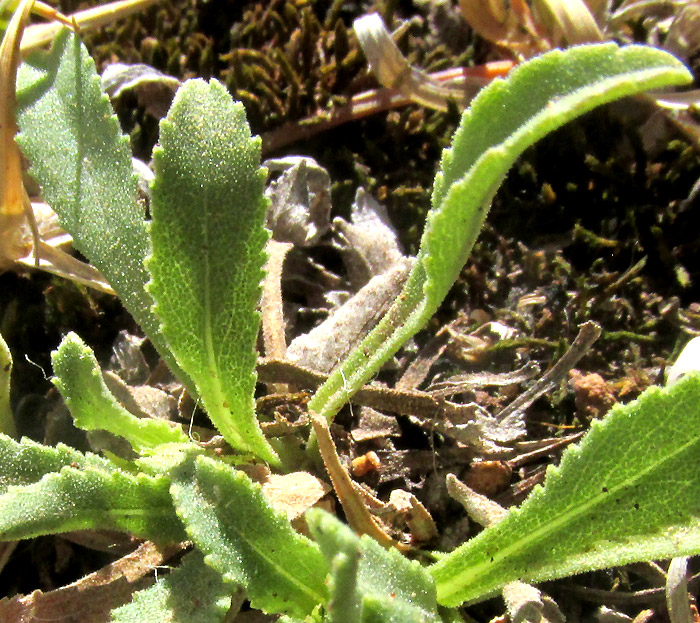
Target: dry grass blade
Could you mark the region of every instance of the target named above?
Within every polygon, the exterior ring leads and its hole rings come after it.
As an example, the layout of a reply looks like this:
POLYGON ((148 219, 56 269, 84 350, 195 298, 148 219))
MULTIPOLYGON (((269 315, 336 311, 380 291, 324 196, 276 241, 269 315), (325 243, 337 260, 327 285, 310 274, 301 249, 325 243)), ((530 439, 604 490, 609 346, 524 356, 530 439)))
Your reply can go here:
MULTIPOLYGON (((69 16, 70 22, 80 29, 89 29, 104 26, 142 10, 158 2, 160 0, 121 0, 78 12, 69 16)), ((27 27, 21 45, 21 51, 25 53, 40 47, 52 41, 61 26, 58 22, 39 24, 27 27)))
POLYGON ((538 0, 535 4, 542 16, 542 21, 549 26, 551 32, 550 41, 556 45, 574 45, 586 43, 599 42, 603 40, 603 36, 593 16, 583 0, 538 0))
POLYGON ((527 4, 522 0, 513 0, 508 8, 502 0, 460 0, 459 5, 463 16, 473 30, 482 37, 507 50, 517 58, 522 59, 550 49, 548 42, 538 32, 538 28, 527 4))
POLYGON ((25 219, 32 213, 29 200, 22 181, 22 169, 21 154, 14 140, 17 130, 14 111, 16 104, 15 84, 20 57, 19 47, 23 30, 33 7, 33 0, 23 0, 13 15, 0 47, 0 257, 11 260, 24 255, 23 242, 20 231, 25 219))
POLYGON ((261 303, 262 313, 262 328, 264 351, 267 357, 281 359, 285 357, 287 348, 285 334, 285 325, 281 287, 281 280, 283 264, 287 253, 294 247, 291 243, 269 240, 267 247, 268 257, 263 285, 263 291, 261 303))
POLYGON ((693 623, 693 619, 688 590, 687 574, 689 557, 679 557, 672 559, 669 567, 667 576, 666 591, 666 599, 669 617, 672 623, 693 623))
POLYGON ((383 86, 394 89, 412 101, 434 109, 446 111, 450 100, 456 100, 461 108, 467 105, 462 92, 445 86, 422 71, 411 66, 397 47, 378 14, 372 13, 354 21, 353 27, 363 50, 376 77, 383 86))
POLYGON ((20 0, 13 13, 0 46, 0 270, 19 264, 35 267, 109 293, 115 293, 96 269, 74 258, 59 248, 71 242, 71 238, 57 227, 57 216, 43 203, 30 201, 22 179, 22 155, 14 140, 17 130, 15 115, 16 100, 15 85, 22 54, 50 41, 62 24, 92 27, 111 22, 151 4, 157 0, 128 0, 105 5, 67 17, 46 4, 32 0, 20 0), (50 24, 26 26, 31 12, 53 20, 50 24), (48 237, 42 241, 43 230, 50 230, 48 237), (31 231, 32 245, 27 231, 31 231))
MULTIPOLYGON (((275 129, 263 134, 263 154, 273 153, 299 140, 308 140, 314 136, 343 124, 385 111, 408 105, 413 101, 397 90, 384 87, 366 91, 353 96, 347 104, 334 108, 329 114, 325 111, 298 121, 287 122, 275 129)), ((474 95, 476 90, 496 77, 505 76, 515 64, 511 61, 493 61, 480 66, 469 68, 454 68, 430 74, 431 78, 441 83, 449 85, 451 89, 464 91, 467 98, 474 95)))
POLYGON ((700 89, 694 89, 689 91, 674 93, 659 93, 655 94, 651 93, 647 94, 653 97, 657 104, 663 108, 674 110, 687 110, 692 107, 697 107, 700 103, 700 89))
POLYGON ((20 44, 25 26, 34 6, 34 0, 22 0, 13 13, 0 45, 0 216, 3 220, 0 224, 0 251, 4 250, 5 233, 15 234, 16 228, 8 232, 5 220, 9 217, 17 217, 26 213, 29 202, 22 180, 22 169, 21 154, 14 140, 17 130, 15 115, 16 99, 15 86, 20 58, 20 44))
POLYGON ((0 619, 5 623, 28 623, 32 621, 61 621, 65 623, 77 623, 86 621, 107 623, 110 619, 110 610, 128 601, 135 590, 144 588, 153 582, 148 576, 159 566, 183 548, 182 544, 159 547, 148 541, 138 547, 135 551, 71 584, 49 592, 36 591, 25 596, 21 595, 0 600, 0 619))
POLYGON ((349 524, 358 534, 367 534, 385 547, 394 547, 402 551, 406 551, 410 548, 387 535, 369 511, 362 498, 355 488, 347 472, 341 463, 331 436, 326 419, 312 413, 310 417, 317 438, 320 452, 337 496, 342 506, 349 524))
POLYGON ((461 0, 459 4, 462 14, 473 30, 482 37, 504 47, 509 47, 518 36, 519 25, 516 15, 512 12, 507 10, 503 3, 498 0, 461 0))

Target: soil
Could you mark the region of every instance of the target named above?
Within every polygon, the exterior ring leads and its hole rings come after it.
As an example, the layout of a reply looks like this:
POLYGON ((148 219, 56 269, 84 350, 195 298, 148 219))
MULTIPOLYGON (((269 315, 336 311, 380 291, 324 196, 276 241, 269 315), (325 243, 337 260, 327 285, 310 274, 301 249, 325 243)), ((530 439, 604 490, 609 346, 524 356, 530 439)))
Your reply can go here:
MULTIPOLYGON (((521 463, 525 442, 562 439, 584 430, 616 402, 629 402, 652 384, 664 384, 664 371, 690 337, 700 334, 700 265, 698 261, 700 197, 692 190, 700 180, 699 137, 638 97, 598 109, 548 136, 521 156, 495 198, 485 229, 452 291, 428 327, 406 346, 377 379, 392 388, 418 359, 436 347, 442 353, 419 382, 421 390, 456 375, 510 374, 528 364, 537 368, 537 376, 506 385, 474 384, 449 398, 456 403, 473 402, 495 413, 528 388, 564 354, 586 320, 601 325, 601 335, 569 372, 525 411, 527 437, 495 449, 464 448, 422 420, 386 413, 370 423, 370 411, 345 408, 332 430, 342 460, 362 464, 355 476, 383 502, 398 488, 414 494, 432 515, 441 536, 424 545, 428 548, 450 548, 476 530, 443 485, 448 471, 506 507, 519 503, 542 478, 546 466, 557 462, 567 442, 521 463)), ((314 158, 331 176, 332 217, 349 219, 356 190, 361 187, 385 207, 404 252, 416 253, 439 159, 460 119, 456 107, 439 113, 412 104, 358 119, 272 149, 278 128, 320 115, 362 91, 377 87, 351 28, 353 19, 373 9, 367 3, 343 2, 187 0, 163 5, 85 38, 100 69, 111 62, 146 63, 178 78, 217 77, 244 103, 253 132, 264 137, 264 158, 302 155, 314 158)), ((12 401, 19 432, 43 443, 63 441, 87 450, 89 441, 71 425, 50 382, 50 354, 65 333, 75 330, 94 349, 101 364, 107 368, 120 331, 137 336, 140 331, 117 299, 38 272, 19 271, 0 274, 0 329, 14 357, 12 401)), ((429 2, 380 2, 381 12, 392 28, 405 20, 413 20, 398 44, 411 63, 428 71, 498 60, 504 52, 471 32, 448 2, 450 18, 439 31, 429 2)), ((663 595, 637 567, 591 573, 544 586, 571 620, 594 618, 601 604, 632 618, 649 609, 654 620, 667 619, 663 595)), ((116 557, 53 535, 20 543, 0 575, 3 596, 54 590, 113 561, 116 557)), ((288 328, 288 342, 326 317, 331 307, 325 292, 305 287, 303 280, 287 274, 282 289, 293 315, 288 328)), ((157 137, 157 121, 132 92, 113 102, 124 131, 130 136, 135 156, 147 162, 157 137)), ((321 274, 336 275, 334 290, 353 291, 342 256, 328 234, 321 244, 299 254, 298 263, 313 259, 321 274)), ((502 600, 493 599, 466 610, 471 619, 485 621, 504 615, 502 600)), ((278 413, 304 412, 290 399, 278 413)), ((146 345, 145 358, 151 372, 158 363, 146 345)), ((76 2, 61 1, 63 11, 76 10, 76 2)))

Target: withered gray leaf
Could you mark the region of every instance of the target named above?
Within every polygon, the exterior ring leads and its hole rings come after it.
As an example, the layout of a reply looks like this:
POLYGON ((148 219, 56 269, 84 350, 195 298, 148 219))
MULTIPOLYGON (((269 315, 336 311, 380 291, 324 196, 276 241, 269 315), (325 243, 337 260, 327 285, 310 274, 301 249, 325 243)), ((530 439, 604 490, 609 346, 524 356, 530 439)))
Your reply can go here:
POLYGON ((119 98, 125 91, 134 90, 140 105, 144 106, 147 112, 159 120, 166 115, 175 93, 180 85, 180 81, 174 77, 163 73, 151 66, 144 64, 135 64, 113 63, 106 66, 101 77, 104 90, 113 98, 119 98))
POLYGON ((361 188, 356 193, 355 200, 351 208, 351 223, 337 216, 333 221, 333 226, 340 240, 337 244, 348 272, 348 278, 354 289, 359 289, 373 277, 382 274, 394 266, 404 258, 400 247, 396 230, 391 224, 385 208, 361 188))
POLYGON ((290 242, 297 246, 306 247, 315 245, 330 228, 330 177, 327 171, 311 158, 299 156, 290 156, 285 158, 266 160, 263 164, 271 173, 282 172, 281 176, 270 184, 264 193, 270 200, 267 216, 267 226, 271 229, 273 239, 282 242, 290 242))
POLYGON ((292 341, 287 350, 287 358, 302 366, 321 372, 327 373, 359 343, 381 318, 389 306, 400 293, 411 266, 409 259, 404 259, 391 270, 372 279, 344 304, 333 311, 325 321, 307 333, 299 336, 292 341))

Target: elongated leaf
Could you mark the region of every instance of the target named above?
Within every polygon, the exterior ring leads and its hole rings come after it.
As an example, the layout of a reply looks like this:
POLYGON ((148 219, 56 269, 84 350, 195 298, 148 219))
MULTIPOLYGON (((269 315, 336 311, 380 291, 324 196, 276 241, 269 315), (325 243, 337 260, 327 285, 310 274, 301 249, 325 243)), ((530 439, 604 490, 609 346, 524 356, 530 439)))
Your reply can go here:
POLYGON ((17 90, 19 135, 16 140, 32 163, 31 173, 41 186, 43 196, 59 216, 61 224, 72 235, 75 247, 100 270, 175 374, 195 392, 188 377, 177 365, 160 330, 159 324, 152 311, 153 301, 144 288, 149 277, 143 264, 149 250, 143 207, 137 201, 137 193, 127 136, 123 136, 108 99, 102 91, 93 60, 77 37, 64 29, 58 34, 50 53, 36 53, 20 67, 17 90))
POLYGON ((156 448, 160 445, 168 443, 187 443, 188 439, 182 430, 163 420, 148 419, 135 417, 116 401, 105 385, 100 368, 91 349, 74 333, 69 333, 52 355, 52 363, 55 374, 53 381, 60 392, 73 417, 76 426, 85 430, 104 430, 127 439, 136 452, 156 448))
POLYGON ((358 584, 359 565, 362 553, 358 537, 348 527, 343 525, 336 519, 321 511, 312 509, 305 514, 311 534, 319 545, 330 570, 329 581, 328 623, 358 623, 361 619, 363 594, 358 584))
POLYGON ((181 565, 150 587, 135 593, 132 602, 112 611, 111 622, 116 623, 132 623, 136 622, 163 623, 183 622, 192 623, 217 623, 221 621, 230 606, 231 594, 235 587, 224 582, 220 574, 205 564, 201 553, 195 550, 184 557, 181 565))
POLYGON ((394 549, 386 549, 369 536, 359 537, 348 527, 329 514, 318 509, 312 509, 305 514, 311 534, 319 544, 331 571, 331 596, 327 609, 331 623, 358 623, 362 621, 388 622, 399 621, 428 623, 441 621, 437 613, 435 586, 429 573, 416 561, 410 561, 394 549))
POLYGON ((682 64, 670 55, 657 49, 641 46, 618 47, 614 44, 595 44, 550 52, 518 66, 505 80, 495 80, 478 95, 463 116, 451 148, 445 151, 433 190, 432 205, 416 263, 401 295, 378 325, 317 392, 308 407, 329 418, 363 385, 402 344, 424 326, 443 300, 467 259, 488 212, 491 200, 513 162, 530 145, 567 122, 601 104, 648 89, 690 82, 692 76, 682 64))
POLYGON ((169 494, 169 480, 165 477, 153 477, 142 475, 132 475, 118 471, 112 473, 90 468, 63 467, 61 471, 47 474, 38 481, 24 486, 10 486, 0 497, 0 540, 13 540, 82 529, 114 529, 159 542, 176 542, 187 538, 181 523, 178 519, 169 494))
POLYGON ((242 105, 233 101, 223 85, 216 81, 191 80, 180 87, 166 119, 161 122, 160 146, 154 150, 156 178, 152 191, 152 255, 147 264, 153 278, 148 288, 156 301, 155 311, 163 323, 162 329, 179 363, 191 375, 211 419, 223 436, 233 447, 253 453, 268 461, 276 462, 276 455, 264 437, 256 419, 254 403, 256 344, 260 321, 256 308, 261 295, 265 245, 268 235, 264 227, 266 201, 263 196, 265 173, 260 167, 260 139, 251 137, 242 105))
POLYGON ((272 509, 263 496, 260 487, 256 485, 243 473, 200 455, 194 460, 185 461, 179 469, 174 470, 171 491, 177 510, 192 539, 200 550, 206 554, 206 561, 228 580, 244 587, 254 607, 270 613, 282 613, 301 618, 311 613, 316 606, 326 602, 327 590, 325 586, 326 566, 317 545, 293 530, 285 517, 272 509))
POLYGON ((549 468, 543 489, 538 487, 520 508, 513 510, 502 520, 433 565, 430 570, 435 579, 440 603, 451 605, 482 599, 512 580, 541 581, 635 561, 659 559, 700 553, 700 375, 693 373, 668 389, 651 388, 629 405, 614 407, 603 421, 594 422, 590 431, 579 446, 567 449, 558 468, 549 468))
POLYGON ((104 471, 109 474, 115 472, 117 468, 106 459, 91 453, 82 453, 63 444, 53 447, 42 445, 27 438, 17 441, 0 433, 0 494, 5 493, 10 485, 25 485, 35 483, 48 473, 60 471, 63 467, 71 466, 78 467, 87 467, 104 471))

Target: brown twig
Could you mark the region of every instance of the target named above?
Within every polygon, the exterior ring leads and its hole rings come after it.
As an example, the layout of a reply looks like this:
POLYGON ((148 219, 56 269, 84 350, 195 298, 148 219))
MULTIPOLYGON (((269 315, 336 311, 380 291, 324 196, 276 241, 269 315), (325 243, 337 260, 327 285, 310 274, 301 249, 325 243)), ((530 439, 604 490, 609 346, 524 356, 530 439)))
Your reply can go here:
MULTIPOLYGON (((330 111, 320 111, 314 115, 298 121, 287 123, 262 135, 262 154, 267 155, 299 140, 307 140, 318 134, 348 122, 357 120, 377 113, 412 104, 412 100, 395 89, 379 88, 360 93, 352 97, 349 102, 330 111)), ((430 77, 446 85, 457 87, 463 87, 466 91, 483 86, 497 76, 505 75, 513 66, 512 61, 495 61, 478 67, 470 68, 455 68, 430 74, 430 77)))
MULTIPOLYGON (((412 415, 427 421, 446 419, 462 422, 468 421, 474 417, 475 409, 471 404, 461 405, 437 398, 425 392, 414 390, 399 390, 376 386, 365 386, 353 395, 351 399, 353 403, 403 415, 412 415)), ((261 382, 270 383, 283 383, 292 384, 304 389, 315 389, 327 380, 327 375, 299 366, 292 362, 280 360, 260 359, 258 365, 258 377, 261 382)))

